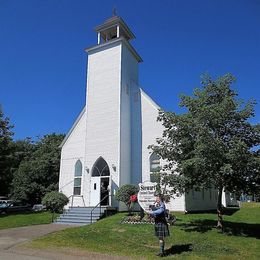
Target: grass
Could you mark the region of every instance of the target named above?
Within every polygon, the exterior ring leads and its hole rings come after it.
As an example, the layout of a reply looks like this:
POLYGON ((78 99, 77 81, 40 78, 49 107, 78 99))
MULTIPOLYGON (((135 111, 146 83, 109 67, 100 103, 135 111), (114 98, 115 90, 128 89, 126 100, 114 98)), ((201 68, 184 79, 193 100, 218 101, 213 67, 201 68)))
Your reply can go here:
MULTIPOLYGON (((260 259, 260 203, 247 203, 242 206, 241 210, 234 212, 228 212, 229 216, 224 216, 224 230, 220 231, 214 228, 216 224, 216 215, 207 213, 203 214, 191 214, 185 215, 180 213, 176 213, 177 219, 176 225, 170 227, 171 236, 166 241, 166 245, 168 258, 181 259, 260 259)), ((120 222, 126 213, 120 213, 113 216, 101 220, 94 224, 60 231, 38 239, 31 242, 29 246, 36 248, 71 248, 94 252, 104 253, 113 255, 130 256, 134 258, 138 258, 153 259, 158 251, 158 241, 154 235, 154 231, 153 226, 148 224, 140 225, 121 224, 120 222)))
POLYGON ((24 213, 20 213, 7 215, 0 215, 0 229, 4 229, 11 228, 27 226, 41 224, 47 224, 51 223, 52 218, 52 214, 48 212, 28 212, 24 213))

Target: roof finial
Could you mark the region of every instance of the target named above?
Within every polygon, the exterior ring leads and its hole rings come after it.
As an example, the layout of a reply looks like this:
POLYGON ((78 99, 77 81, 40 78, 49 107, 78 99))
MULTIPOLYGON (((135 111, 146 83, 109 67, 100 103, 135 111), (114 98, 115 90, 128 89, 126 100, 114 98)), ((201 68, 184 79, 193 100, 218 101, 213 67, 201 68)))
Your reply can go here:
POLYGON ((117 15, 116 7, 114 6, 112 11, 112 15, 114 16, 118 16, 117 15))

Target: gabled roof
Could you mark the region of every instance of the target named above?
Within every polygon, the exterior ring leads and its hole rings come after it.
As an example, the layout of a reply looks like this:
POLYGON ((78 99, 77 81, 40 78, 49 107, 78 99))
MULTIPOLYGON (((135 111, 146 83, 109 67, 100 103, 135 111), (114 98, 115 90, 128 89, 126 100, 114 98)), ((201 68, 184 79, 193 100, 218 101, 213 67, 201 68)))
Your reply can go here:
POLYGON ((145 97, 150 104, 151 102, 151 104, 155 109, 159 110, 163 109, 147 94, 142 88, 140 88, 141 94, 141 95, 145 97))
POLYGON ((69 137, 80 120, 84 114, 86 109, 86 108, 85 106, 79 115, 71 128, 63 140, 59 147, 61 148, 66 142, 69 137))

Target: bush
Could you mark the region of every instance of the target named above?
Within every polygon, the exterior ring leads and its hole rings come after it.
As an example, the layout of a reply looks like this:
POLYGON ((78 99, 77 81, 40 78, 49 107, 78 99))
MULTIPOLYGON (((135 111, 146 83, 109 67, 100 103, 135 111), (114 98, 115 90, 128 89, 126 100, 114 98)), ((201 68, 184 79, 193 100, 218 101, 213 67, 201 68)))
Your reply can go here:
POLYGON ((138 192, 138 188, 134 185, 130 184, 126 184, 126 185, 121 186, 116 193, 116 199, 119 201, 124 202, 127 207, 129 212, 131 203, 130 196, 134 195, 138 192))
POLYGON ((63 209, 63 208, 69 201, 69 199, 62 193, 57 192, 59 191, 53 191, 48 193, 43 197, 42 202, 42 204, 46 206, 46 209, 52 212, 52 221, 53 219, 54 213, 61 213, 63 209))

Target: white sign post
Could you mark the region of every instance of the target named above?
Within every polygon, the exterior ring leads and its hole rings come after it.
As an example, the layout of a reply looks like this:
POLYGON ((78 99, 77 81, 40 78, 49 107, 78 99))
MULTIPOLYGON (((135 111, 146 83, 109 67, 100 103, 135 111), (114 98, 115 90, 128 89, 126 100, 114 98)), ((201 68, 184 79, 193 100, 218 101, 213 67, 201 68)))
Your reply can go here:
POLYGON ((156 187, 157 183, 153 182, 145 181, 147 182, 139 183, 138 202, 139 204, 145 212, 149 213, 151 204, 152 205, 154 205, 156 196, 155 197, 156 187))

